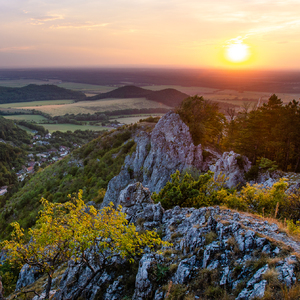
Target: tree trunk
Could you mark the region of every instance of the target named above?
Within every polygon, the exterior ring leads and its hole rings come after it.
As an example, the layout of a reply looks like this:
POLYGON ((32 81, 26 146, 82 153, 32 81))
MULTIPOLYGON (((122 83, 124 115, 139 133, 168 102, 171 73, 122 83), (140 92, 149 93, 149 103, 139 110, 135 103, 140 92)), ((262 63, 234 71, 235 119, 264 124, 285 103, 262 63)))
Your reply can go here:
POLYGON ((298 168, 300 159, 300 154, 297 159, 297 162, 295 167, 294 172, 296 172, 298 168))
POLYGON ((287 171, 288 163, 289 163, 290 147, 290 138, 288 138, 287 146, 286 155, 285 161, 284 170, 287 171))
POLYGON ((52 277, 53 273, 51 272, 52 273, 48 273, 48 280, 46 290, 46 294, 44 299, 49 299, 50 295, 51 286, 52 282, 52 277))

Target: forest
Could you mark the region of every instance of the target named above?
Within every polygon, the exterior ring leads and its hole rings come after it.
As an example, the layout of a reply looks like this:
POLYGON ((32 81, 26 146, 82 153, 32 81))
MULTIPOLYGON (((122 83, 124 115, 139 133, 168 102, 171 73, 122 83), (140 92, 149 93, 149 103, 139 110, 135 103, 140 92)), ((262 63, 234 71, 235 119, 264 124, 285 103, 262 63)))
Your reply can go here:
POLYGON ((70 99, 77 99, 77 100, 85 98, 85 94, 81 92, 73 91, 62 88, 55 85, 39 85, 31 84, 22 88, 2 87, 0 85, 0 104, 8 103, 12 103, 34 101, 49 100, 70 99))
POLYGON ((257 170, 257 166, 263 157, 273 162, 280 169, 284 171, 300 172, 300 106, 299 102, 294 100, 285 105, 274 93, 265 104, 259 107, 250 108, 246 106, 242 111, 238 113, 233 109, 228 109, 228 117, 218 111, 218 104, 205 100, 201 97, 196 96, 185 99, 176 110, 184 121, 189 127, 195 144, 200 144, 214 147, 222 152, 232 150, 249 158, 254 166, 251 171, 254 175, 257 170))

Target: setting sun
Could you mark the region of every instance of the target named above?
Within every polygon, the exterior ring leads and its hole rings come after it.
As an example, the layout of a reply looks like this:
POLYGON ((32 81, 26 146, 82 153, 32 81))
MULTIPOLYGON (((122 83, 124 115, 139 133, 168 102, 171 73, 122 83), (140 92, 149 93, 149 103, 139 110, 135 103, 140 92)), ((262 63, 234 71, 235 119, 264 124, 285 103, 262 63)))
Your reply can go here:
POLYGON ((226 57, 229 61, 234 63, 238 63, 246 61, 249 57, 250 56, 249 49, 248 45, 241 43, 237 43, 239 44, 232 44, 227 47, 226 52, 226 57))

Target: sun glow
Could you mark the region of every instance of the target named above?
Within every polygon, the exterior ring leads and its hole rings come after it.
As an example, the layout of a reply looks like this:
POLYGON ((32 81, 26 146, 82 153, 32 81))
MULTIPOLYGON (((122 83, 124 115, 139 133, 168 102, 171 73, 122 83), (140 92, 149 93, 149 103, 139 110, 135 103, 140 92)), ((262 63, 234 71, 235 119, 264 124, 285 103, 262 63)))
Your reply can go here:
POLYGON ((241 43, 234 43, 236 44, 231 44, 227 46, 226 51, 226 59, 234 63, 240 63, 245 61, 249 58, 250 54, 249 50, 249 46, 245 44, 241 43))

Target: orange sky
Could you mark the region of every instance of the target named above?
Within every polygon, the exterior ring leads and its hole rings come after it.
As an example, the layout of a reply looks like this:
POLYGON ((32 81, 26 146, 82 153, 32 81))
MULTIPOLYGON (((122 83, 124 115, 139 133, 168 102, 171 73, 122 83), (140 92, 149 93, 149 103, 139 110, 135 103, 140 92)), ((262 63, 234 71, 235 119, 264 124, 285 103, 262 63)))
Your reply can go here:
POLYGON ((0 0, 0 68, 12 67, 105 66, 160 66, 228 68, 300 69, 300 0, 213 0, 209 1, 199 0, 55 0, 0 0), (249 61, 241 63, 231 63, 225 59, 225 50, 233 43, 242 43, 247 45, 250 52, 249 61))

